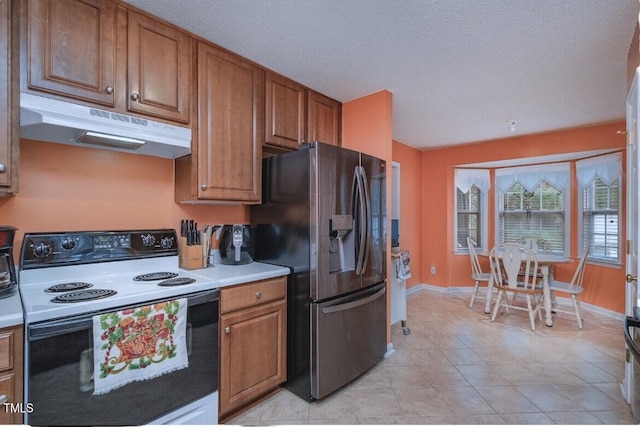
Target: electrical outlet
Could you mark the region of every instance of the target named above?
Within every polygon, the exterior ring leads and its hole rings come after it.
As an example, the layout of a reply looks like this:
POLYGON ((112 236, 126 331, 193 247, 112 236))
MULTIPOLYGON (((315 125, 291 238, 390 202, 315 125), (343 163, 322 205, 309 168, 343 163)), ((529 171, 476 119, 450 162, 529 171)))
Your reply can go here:
POLYGON ((436 265, 434 264, 432 264, 430 268, 430 273, 433 275, 437 274, 436 273, 436 265))

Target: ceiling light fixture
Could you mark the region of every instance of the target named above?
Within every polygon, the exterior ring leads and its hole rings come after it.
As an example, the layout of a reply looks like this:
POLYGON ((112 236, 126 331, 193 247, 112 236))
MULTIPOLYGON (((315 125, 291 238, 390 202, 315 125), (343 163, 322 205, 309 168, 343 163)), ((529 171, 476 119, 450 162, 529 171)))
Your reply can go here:
POLYGON ((515 133, 516 129, 517 120, 509 120, 507 123, 509 126, 510 131, 513 133, 515 133))

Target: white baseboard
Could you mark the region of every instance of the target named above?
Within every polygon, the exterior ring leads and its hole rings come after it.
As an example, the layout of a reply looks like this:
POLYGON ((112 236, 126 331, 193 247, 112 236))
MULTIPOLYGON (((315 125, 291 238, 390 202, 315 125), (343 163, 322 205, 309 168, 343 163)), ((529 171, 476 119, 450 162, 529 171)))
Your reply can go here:
MULTIPOLYGON (((415 285, 407 289, 407 297, 408 297, 424 290, 449 294, 456 293, 470 293, 474 290, 472 287, 449 287, 445 288, 443 287, 425 284, 418 284, 420 285, 415 285)), ((591 312, 621 321, 625 319, 625 315, 620 313, 580 301, 580 306, 586 311, 591 312)), ((572 307, 572 303, 570 298, 558 297, 557 296, 556 301, 559 305, 572 307)))
POLYGON ((384 356, 385 359, 395 352, 394 348, 392 343, 387 343, 387 350, 384 356))

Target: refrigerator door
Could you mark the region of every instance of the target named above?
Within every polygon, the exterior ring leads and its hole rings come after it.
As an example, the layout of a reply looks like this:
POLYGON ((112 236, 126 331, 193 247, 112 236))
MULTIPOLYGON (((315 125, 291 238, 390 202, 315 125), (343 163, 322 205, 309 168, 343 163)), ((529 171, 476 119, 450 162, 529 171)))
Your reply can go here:
POLYGON ((359 234, 356 229, 356 221, 362 208, 357 199, 357 175, 360 153, 325 144, 315 143, 311 151, 311 175, 310 180, 311 222, 311 299, 316 302, 361 289, 361 278, 356 272, 358 241, 359 234))
POLYGON ((317 304, 311 304, 312 324, 312 353, 311 396, 316 399, 320 399, 348 383, 365 372, 383 358, 386 351, 386 282, 348 296, 317 304))
POLYGON ((624 323, 624 332, 626 344, 631 354, 632 365, 631 388, 630 402, 633 416, 636 421, 640 420, 640 349, 637 347, 640 342, 640 319, 637 317, 639 313, 638 307, 634 307, 635 315, 626 317, 624 323), (630 331, 632 327, 634 331, 630 331))
POLYGON ((365 248, 366 252, 364 268, 362 274, 362 287, 365 288, 369 286, 386 280, 386 237, 387 233, 386 226, 386 173, 385 162, 377 158, 361 153, 361 161, 362 169, 365 175, 365 196, 368 209, 368 221, 370 228, 370 237, 365 248))

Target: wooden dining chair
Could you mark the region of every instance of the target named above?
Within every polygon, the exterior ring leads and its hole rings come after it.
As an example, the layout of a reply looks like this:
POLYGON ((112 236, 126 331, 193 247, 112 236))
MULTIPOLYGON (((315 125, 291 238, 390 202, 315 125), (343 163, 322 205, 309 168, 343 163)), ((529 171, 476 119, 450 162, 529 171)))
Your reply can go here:
MULTIPOLYGON (((549 243, 544 239, 540 237, 536 236, 524 236, 515 241, 523 246, 527 250, 539 254, 551 254, 551 247, 549 243)), ((552 278, 553 276, 553 266, 550 266, 549 271, 549 277, 552 278)), ((537 272, 538 278, 542 278, 542 274, 537 272)))
POLYGON ((582 320, 584 319, 578 297, 583 291, 583 280, 587 256, 590 249, 590 243, 586 248, 582 257, 576 269, 570 282, 565 282, 553 279, 549 283, 549 290, 552 292, 558 291, 566 293, 570 295, 572 301, 573 309, 572 311, 555 307, 554 312, 561 312, 571 314, 575 314, 579 329, 583 329, 582 320))
POLYGON ((495 246, 490 253, 490 265, 494 288, 499 289, 491 320, 495 321, 498 311, 502 308, 507 314, 511 308, 528 312, 532 330, 535 330, 535 320, 536 314, 542 322, 542 314, 541 310, 543 298, 543 289, 541 281, 537 276, 538 266, 537 254, 516 243, 506 243, 495 246), (524 296, 526 301, 526 308, 518 304, 516 296, 524 296), (524 274, 519 275, 522 267, 524 274))
POLYGON ((477 254, 475 241, 471 238, 467 236, 467 242, 469 251, 471 267, 471 277, 475 282, 469 306, 469 308, 472 308, 476 298, 485 299, 491 299, 492 295, 488 295, 488 286, 486 287, 487 293, 483 296, 479 296, 478 292, 481 282, 486 282, 487 286, 491 276, 490 273, 483 272, 477 254))

